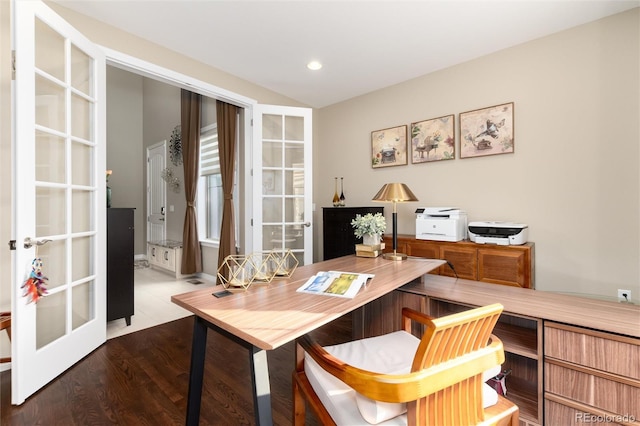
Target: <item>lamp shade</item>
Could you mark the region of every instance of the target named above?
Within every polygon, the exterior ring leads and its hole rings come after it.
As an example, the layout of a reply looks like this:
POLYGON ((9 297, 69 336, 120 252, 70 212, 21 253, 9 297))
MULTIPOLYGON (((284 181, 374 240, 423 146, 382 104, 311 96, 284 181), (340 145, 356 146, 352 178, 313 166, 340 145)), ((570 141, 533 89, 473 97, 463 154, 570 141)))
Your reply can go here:
POLYGON ((418 201, 417 197, 413 193, 405 184, 401 183, 388 183, 383 186, 373 198, 372 201, 389 202, 401 202, 418 201))

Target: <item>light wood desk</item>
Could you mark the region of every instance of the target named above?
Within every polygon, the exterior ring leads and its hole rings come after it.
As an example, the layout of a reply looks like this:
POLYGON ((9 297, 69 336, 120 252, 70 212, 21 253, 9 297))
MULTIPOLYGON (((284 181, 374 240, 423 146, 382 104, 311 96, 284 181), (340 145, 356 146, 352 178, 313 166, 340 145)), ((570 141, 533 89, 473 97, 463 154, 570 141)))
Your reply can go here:
POLYGON ((408 283, 421 278, 427 273, 443 264, 443 260, 419 259, 410 259, 403 261, 392 261, 381 258, 361 258, 352 255, 300 267, 287 279, 275 280, 267 286, 253 285, 246 291, 221 298, 214 297, 212 293, 222 290, 222 286, 172 296, 171 301, 195 314, 186 425, 198 425, 206 346, 207 329, 211 328, 246 347, 250 353, 255 418, 258 425, 272 425, 270 390, 266 350, 275 349, 376 299, 408 283), (302 293, 295 291, 317 272, 330 270, 375 274, 374 278, 352 299, 302 293))

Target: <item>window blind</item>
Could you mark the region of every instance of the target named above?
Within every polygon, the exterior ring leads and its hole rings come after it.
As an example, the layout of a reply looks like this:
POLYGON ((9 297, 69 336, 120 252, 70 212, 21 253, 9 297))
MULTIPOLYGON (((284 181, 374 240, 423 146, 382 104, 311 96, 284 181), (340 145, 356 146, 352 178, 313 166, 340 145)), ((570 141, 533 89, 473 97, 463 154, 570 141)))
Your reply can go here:
POLYGON ((221 173, 220 168, 217 125, 215 124, 202 129, 200 137, 200 175, 204 176, 221 173))

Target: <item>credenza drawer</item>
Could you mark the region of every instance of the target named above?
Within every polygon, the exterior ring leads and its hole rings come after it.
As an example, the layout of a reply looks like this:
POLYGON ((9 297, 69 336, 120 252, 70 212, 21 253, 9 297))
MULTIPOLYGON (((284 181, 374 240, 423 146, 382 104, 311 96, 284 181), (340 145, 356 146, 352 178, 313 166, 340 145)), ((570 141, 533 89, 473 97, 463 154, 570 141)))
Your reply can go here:
POLYGON ((552 426, 582 426, 586 424, 595 424, 600 426, 635 425, 637 420, 630 416, 603 413, 594 413, 587 410, 582 407, 569 403, 565 405, 562 400, 555 401, 547 399, 545 402, 545 425, 552 426))
POLYGON ((557 364, 551 360, 545 363, 545 391, 568 398, 570 400, 575 401, 612 413, 622 413, 640 420, 640 407, 638 403, 640 399, 640 388, 624 382, 624 378, 604 375, 590 374, 588 369, 578 370, 576 366, 563 366, 561 362, 557 364))
POLYGON ((559 324, 553 324, 545 323, 545 356, 550 357, 622 376, 640 380, 640 340, 638 339, 559 324))

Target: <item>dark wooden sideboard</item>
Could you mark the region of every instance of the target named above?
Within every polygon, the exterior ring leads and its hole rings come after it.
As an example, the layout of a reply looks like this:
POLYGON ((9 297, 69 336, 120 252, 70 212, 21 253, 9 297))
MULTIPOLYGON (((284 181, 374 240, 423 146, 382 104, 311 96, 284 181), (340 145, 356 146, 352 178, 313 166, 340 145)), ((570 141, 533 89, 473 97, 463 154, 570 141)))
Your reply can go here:
POLYGON ((355 254, 355 244, 363 242, 361 239, 356 238, 351 222, 357 214, 363 215, 379 213, 383 214, 384 206, 378 207, 323 207, 323 259, 327 260, 351 254, 355 254))
MULTIPOLYGON (((534 288, 534 243, 529 242, 523 245, 515 245, 503 246, 491 244, 479 244, 468 241, 448 242, 416 239, 413 235, 398 235, 398 246, 397 250, 410 256, 441 259, 446 260, 454 267, 455 273, 449 265, 445 264, 433 272, 434 274, 454 277, 456 273, 458 278, 519 287, 524 288, 534 288)), ((392 251, 392 235, 385 234, 384 239, 386 246, 385 252, 392 251)))
POLYGON ((131 323, 131 317, 134 313, 134 208, 107 208, 107 215, 107 321, 124 318, 128 327, 131 323))

